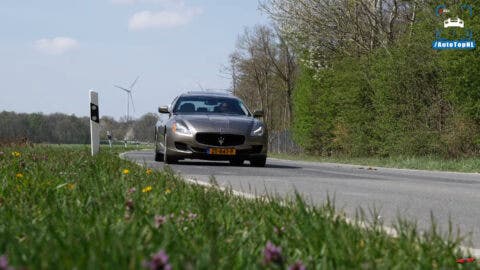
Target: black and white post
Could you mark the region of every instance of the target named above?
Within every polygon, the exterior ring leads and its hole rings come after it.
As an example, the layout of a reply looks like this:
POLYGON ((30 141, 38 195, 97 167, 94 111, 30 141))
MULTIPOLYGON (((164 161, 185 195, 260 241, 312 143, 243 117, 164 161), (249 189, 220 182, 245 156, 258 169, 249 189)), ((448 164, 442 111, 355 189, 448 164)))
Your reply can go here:
POLYGON ((100 126, 99 123, 100 121, 99 116, 98 97, 98 93, 94 91, 90 90, 90 122, 91 144, 91 152, 92 156, 96 155, 99 151, 100 140, 99 133, 100 126))

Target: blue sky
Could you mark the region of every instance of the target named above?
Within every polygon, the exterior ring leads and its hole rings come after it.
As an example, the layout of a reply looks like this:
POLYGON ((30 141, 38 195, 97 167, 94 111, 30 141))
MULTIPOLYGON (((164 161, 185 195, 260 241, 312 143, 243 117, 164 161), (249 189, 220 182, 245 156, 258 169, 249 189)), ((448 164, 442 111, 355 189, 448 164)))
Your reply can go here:
POLYGON ((126 97, 122 91, 113 87, 114 83, 128 87, 138 74, 140 79, 134 91, 135 113, 136 118, 148 112, 155 112, 158 106, 168 104, 176 95, 189 90, 198 90, 198 82, 205 88, 229 88, 230 82, 220 70, 228 61, 228 56, 234 49, 237 38, 244 28, 260 23, 268 23, 266 16, 259 11, 257 0, 56 0, 3 0, 0 9, 0 60, 1 88, 0 111, 33 112, 51 113, 59 112, 81 116, 88 115, 88 90, 93 89, 99 92, 100 108, 101 115, 109 115, 118 118, 126 114, 126 97))

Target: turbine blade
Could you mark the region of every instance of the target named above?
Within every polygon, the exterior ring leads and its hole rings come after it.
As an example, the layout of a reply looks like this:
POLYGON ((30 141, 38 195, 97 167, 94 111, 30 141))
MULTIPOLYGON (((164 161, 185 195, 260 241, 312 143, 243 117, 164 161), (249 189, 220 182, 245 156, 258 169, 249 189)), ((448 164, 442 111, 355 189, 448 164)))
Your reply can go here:
POLYGON ((134 87, 138 80, 140 76, 137 76, 137 77, 133 83, 131 84, 130 89, 131 91, 133 87, 134 87))
POLYGON ((118 88, 127 92, 128 93, 132 92, 131 91, 120 86, 116 85, 113 86, 117 88, 118 88))

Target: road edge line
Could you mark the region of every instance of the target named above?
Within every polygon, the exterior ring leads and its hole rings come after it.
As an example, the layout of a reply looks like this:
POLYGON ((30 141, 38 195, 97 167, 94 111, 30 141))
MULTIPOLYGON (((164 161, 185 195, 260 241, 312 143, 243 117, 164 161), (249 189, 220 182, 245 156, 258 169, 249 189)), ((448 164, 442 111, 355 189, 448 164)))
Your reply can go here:
POLYGON ((299 160, 287 159, 276 158, 272 157, 268 157, 268 159, 270 159, 280 161, 288 161, 293 162, 297 161, 301 162, 322 164, 331 165, 345 166, 352 167, 370 167, 374 169, 388 169, 392 170, 409 171, 417 172, 438 173, 455 174, 479 176, 480 172, 467 172, 447 171, 435 170, 415 169, 401 168, 389 167, 385 167, 370 165, 355 164, 347 163, 324 162, 320 161, 299 160))

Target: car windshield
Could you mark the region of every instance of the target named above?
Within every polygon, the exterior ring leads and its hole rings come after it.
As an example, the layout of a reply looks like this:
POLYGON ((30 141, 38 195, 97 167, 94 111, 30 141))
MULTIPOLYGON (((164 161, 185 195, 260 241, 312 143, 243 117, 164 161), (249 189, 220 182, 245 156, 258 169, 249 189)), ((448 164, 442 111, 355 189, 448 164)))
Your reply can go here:
POLYGON ((223 114, 236 115, 249 116, 251 115, 247 108, 240 100, 233 98, 223 97, 201 96, 185 96, 179 98, 175 104, 173 111, 173 113, 178 114, 223 114))

